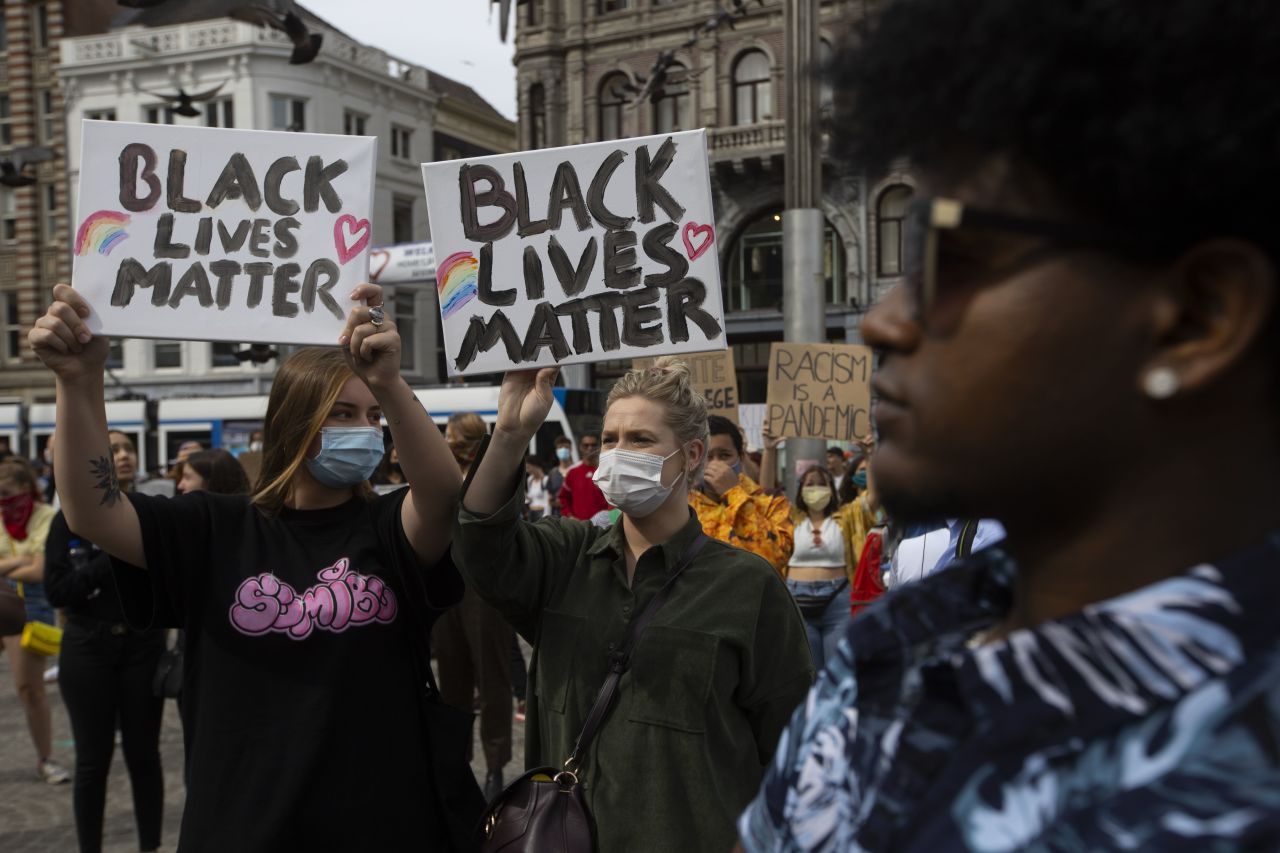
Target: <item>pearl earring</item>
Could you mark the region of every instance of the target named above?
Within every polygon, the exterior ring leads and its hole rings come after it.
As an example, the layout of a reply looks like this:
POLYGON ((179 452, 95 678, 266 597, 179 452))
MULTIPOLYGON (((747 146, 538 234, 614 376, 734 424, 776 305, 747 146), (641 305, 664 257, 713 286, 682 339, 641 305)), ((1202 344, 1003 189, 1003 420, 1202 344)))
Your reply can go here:
POLYGON ((1170 367, 1156 367, 1146 373, 1143 379, 1143 389, 1147 396, 1155 400, 1162 400, 1171 398, 1178 392, 1180 385, 1178 374, 1170 367))

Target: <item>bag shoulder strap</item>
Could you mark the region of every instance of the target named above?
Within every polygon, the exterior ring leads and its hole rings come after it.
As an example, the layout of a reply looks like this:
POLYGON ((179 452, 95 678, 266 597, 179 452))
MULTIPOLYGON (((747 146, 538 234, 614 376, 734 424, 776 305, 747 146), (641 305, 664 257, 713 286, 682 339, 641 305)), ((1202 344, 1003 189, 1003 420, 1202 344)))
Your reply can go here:
POLYGON ((957 543, 957 545, 954 557, 958 560, 966 558, 972 553, 972 548, 977 535, 978 523, 978 519, 969 519, 964 522, 957 543))
POLYGON ((568 758, 565 763, 565 770, 571 773, 575 772, 611 706, 621 678, 628 668, 631 654, 639 637, 665 602, 675 581, 711 539, 701 530, 684 550, 678 563, 666 582, 655 594, 643 612, 631 622, 627 635, 621 646, 609 655, 609 674, 599 692, 568 758))

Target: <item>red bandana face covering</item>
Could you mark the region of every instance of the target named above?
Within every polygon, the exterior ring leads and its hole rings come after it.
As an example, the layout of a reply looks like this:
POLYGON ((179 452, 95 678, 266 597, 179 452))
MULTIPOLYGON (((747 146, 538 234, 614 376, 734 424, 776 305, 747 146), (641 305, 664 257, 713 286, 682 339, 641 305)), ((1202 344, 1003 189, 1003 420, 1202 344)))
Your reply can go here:
POLYGON ((16 541, 25 541, 28 536, 27 524, 32 514, 34 506, 34 499, 30 493, 22 494, 0 498, 0 513, 3 517, 4 526, 9 536, 16 541))

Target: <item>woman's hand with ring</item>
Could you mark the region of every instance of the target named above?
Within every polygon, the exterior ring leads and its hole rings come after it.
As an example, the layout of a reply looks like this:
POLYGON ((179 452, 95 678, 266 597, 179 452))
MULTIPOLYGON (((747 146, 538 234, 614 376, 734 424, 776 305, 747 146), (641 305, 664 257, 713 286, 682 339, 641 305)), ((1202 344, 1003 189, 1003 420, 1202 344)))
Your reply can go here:
POLYGON ((386 316, 381 286, 369 283, 358 285, 349 295, 353 301, 365 303, 350 309, 346 326, 339 338, 339 344, 347 347, 348 362, 354 372, 372 388, 388 385, 399 378, 401 341, 396 324, 386 316))

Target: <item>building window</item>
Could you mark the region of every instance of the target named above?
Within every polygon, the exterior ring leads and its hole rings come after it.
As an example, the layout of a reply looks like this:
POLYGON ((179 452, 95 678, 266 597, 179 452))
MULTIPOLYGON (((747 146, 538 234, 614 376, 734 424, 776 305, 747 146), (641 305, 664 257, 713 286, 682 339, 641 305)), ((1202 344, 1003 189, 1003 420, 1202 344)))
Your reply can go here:
POLYGON ((147 123, 156 124, 164 124, 171 125, 175 123, 175 114, 172 107, 163 105, 145 107, 143 113, 143 121, 147 123))
POLYGON ((910 187, 900 184, 886 188, 881 194, 877 203, 877 272, 880 277, 896 277, 902 274, 902 256, 903 225, 913 193, 910 187))
POLYGON ((540 149, 546 147, 547 143, 546 124, 546 100, 544 87, 540 84, 533 84, 529 89, 529 134, 528 143, 530 149, 540 149))
POLYGON ((366 124, 367 116, 351 111, 344 111, 343 131, 345 135, 366 136, 366 124))
POLYGON ((834 108, 834 89, 829 71, 834 60, 834 51, 831 43, 825 39, 821 39, 819 45, 819 64, 821 70, 819 88, 819 109, 824 117, 830 116, 834 108))
POLYGON ((32 11, 33 17, 33 47, 38 50, 48 49, 49 43, 48 9, 44 2, 38 2, 33 5, 32 11))
POLYGON ((84 119, 106 121, 116 121, 116 109, 99 109, 97 110, 87 110, 84 114, 84 119))
POLYGON ((602 15, 620 11, 626 11, 630 6, 630 0, 598 0, 598 7, 597 5, 598 14, 602 15))
POLYGON ((7 51, 7 30, 4 15, 0 13, 0 52, 3 52, 7 51))
POLYGON ((526 7, 526 25, 533 27, 542 26, 542 4, 543 0, 527 0, 526 7))
POLYGON ((393 302, 394 319, 402 342, 400 370, 409 373, 417 373, 417 355, 415 294, 411 291, 395 294, 393 302))
POLYGON ((40 140, 42 144, 51 145, 57 142, 55 131, 55 122, 56 114, 54 106, 54 95, 52 90, 48 89, 38 90, 38 100, 40 111, 40 140))
POLYGON ((411 160, 411 138, 412 132, 410 129, 392 124, 391 131, 391 156, 398 159, 407 160, 411 160))
POLYGON ((43 230, 43 239, 46 244, 52 244, 57 243, 59 238, 57 224, 58 210, 56 188, 56 184, 46 184, 43 188, 43 214, 42 218, 43 230))
POLYGON ((754 124, 772 119, 773 100, 772 91, 771 69, 768 57, 761 50, 749 50, 740 56, 734 66, 732 78, 734 95, 733 106, 733 123, 737 125, 754 124))
POLYGON ((653 125, 656 133, 666 133, 690 129, 691 123, 691 103, 687 71, 683 65, 676 63, 668 68, 666 81, 661 90, 660 97, 653 104, 653 125))
POLYGON ((414 201, 411 197, 395 196, 393 200, 393 213, 392 230, 393 242, 397 244, 413 242, 413 223, 414 201))
POLYGON ((6 361, 20 359, 21 351, 22 328, 19 319, 19 294, 15 291, 5 291, 3 295, 3 337, 4 357, 6 361))
POLYGON ((16 191, 12 188, 0 188, 0 242, 7 243, 17 242, 17 216, 16 191))
MULTIPOLYGON (((782 301, 784 261, 780 210, 764 214, 746 228, 734 242, 730 252, 727 277, 729 310, 779 309, 782 301)), ((824 299, 830 305, 844 302, 844 244, 828 222, 824 228, 823 259, 824 299)))
POLYGON ((9 94, 0 94, 0 146, 9 146, 13 144, 13 130, 14 120, 12 114, 12 103, 9 94))
POLYGON ((123 368, 123 341, 118 338, 109 338, 109 349, 105 367, 109 370, 117 370, 123 368))
POLYGON ((234 98, 223 98, 207 102, 205 106, 205 126, 210 127, 235 128, 234 112, 234 98))
POLYGON ((295 132, 305 132, 306 128, 305 117, 306 100, 286 96, 272 95, 270 100, 271 106, 271 128, 275 130, 295 132))
POLYGON ((440 147, 440 156, 438 159, 446 161, 461 159, 463 155, 461 151, 457 148, 443 143, 440 147))
POLYGON ((169 368, 181 368, 183 360, 182 353, 182 346, 181 342, 163 341, 153 342, 153 364, 156 369, 169 368))
POLYGON ((599 92, 599 141, 605 141, 623 138, 623 113, 627 100, 627 89, 630 84, 626 75, 620 72, 609 75, 602 83, 599 92))
POLYGON ((211 365, 215 368, 238 367, 241 362, 235 355, 241 347, 239 343, 213 342, 211 346, 211 365))

